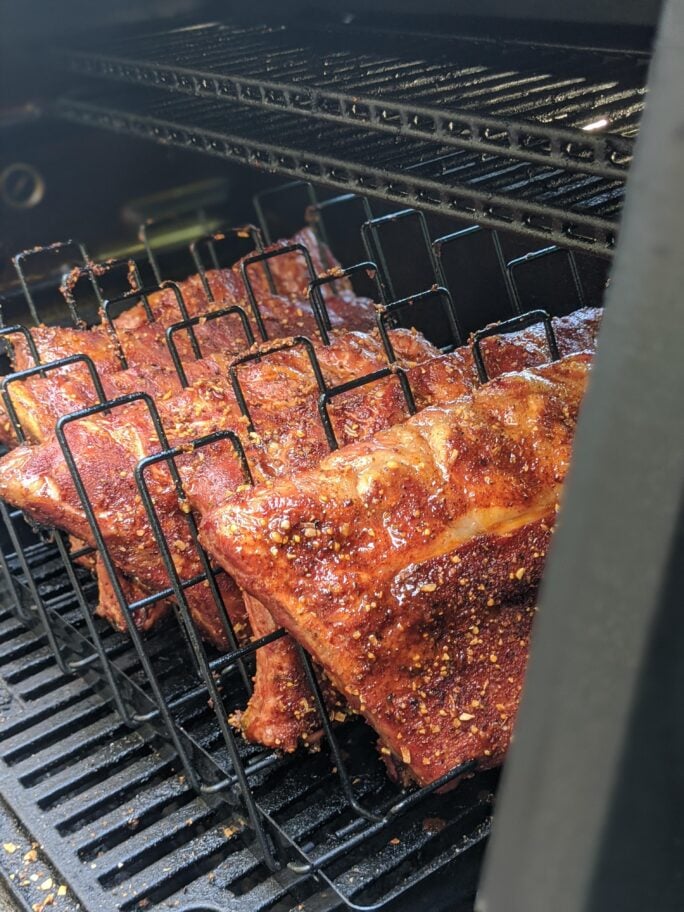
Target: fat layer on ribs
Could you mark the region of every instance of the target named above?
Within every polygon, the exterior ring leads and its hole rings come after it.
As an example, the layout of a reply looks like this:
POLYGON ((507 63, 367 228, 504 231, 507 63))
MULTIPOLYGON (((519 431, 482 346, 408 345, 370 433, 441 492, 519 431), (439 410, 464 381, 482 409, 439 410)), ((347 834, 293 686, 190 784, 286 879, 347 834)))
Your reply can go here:
POLYGON ((470 759, 489 766, 500 762, 508 745, 524 672, 532 612, 530 593, 539 580, 564 479, 569 463, 575 426, 589 370, 590 356, 582 353, 545 366, 503 376, 446 406, 434 406, 369 440, 346 447, 325 459, 318 468, 244 492, 203 517, 200 531, 205 545, 247 593, 259 599, 282 625, 308 649, 355 710, 363 714, 380 736, 381 750, 389 765, 426 784, 470 759))

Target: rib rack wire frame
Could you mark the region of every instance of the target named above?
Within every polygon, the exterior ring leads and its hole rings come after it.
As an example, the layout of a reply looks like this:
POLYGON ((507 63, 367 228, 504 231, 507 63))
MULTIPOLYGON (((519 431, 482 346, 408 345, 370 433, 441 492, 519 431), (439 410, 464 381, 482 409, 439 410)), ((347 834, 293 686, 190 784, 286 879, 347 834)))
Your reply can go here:
MULTIPOLYGON (((92 614, 95 595, 90 575, 75 560, 93 549, 70 552, 66 535, 55 529, 40 529, 28 536, 21 514, 0 503, 8 540, 0 559, 8 603, 19 621, 44 635, 63 675, 81 674, 93 684, 126 725, 156 745, 207 804, 229 815, 227 856, 244 851, 289 894, 300 898, 322 891, 350 909, 375 909, 393 901, 436 870, 451 865, 482 844, 489 828, 494 774, 476 772, 473 762, 458 767, 430 786, 403 792, 389 782, 377 759, 368 729, 360 721, 336 729, 331 725, 309 656, 299 649, 321 719, 325 744, 319 755, 285 757, 239 740, 226 720, 249 698, 255 652, 285 634, 280 630, 240 647, 223 605, 217 580, 222 571, 213 565, 199 543, 194 515, 184 514, 203 570, 190 580, 178 576, 147 480, 151 467, 165 466, 181 503, 186 498, 175 461, 181 450, 170 446, 153 398, 143 392, 107 400, 94 363, 82 355, 42 364, 28 326, 3 327, 3 337, 20 331, 30 344, 36 367, 2 379, 2 396, 21 442, 23 433, 12 404, 12 386, 29 376, 86 367, 93 385, 95 405, 60 418, 56 432, 96 544, 127 624, 128 636, 119 635, 92 614), (168 574, 168 587, 132 603, 126 598, 68 441, 68 426, 133 406, 143 411, 155 432, 159 447, 136 466, 135 479, 168 574), (204 646, 188 609, 188 590, 208 584, 231 646, 225 655, 204 646), (133 612, 168 597, 175 603, 174 621, 164 629, 143 636, 134 623, 133 612), (433 794, 440 786, 466 774, 461 786, 446 796, 433 794), (61 580, 58 599, 53 598, 55 576, 61 580)), ((377 326, 385 347, 387 367, 339 387, 327 387, 310 338, 298 337, 274 348, 304 347, 318 385, 318 410, 331 450, 338 444, 327 408, 332 397, 391 376, 402 386, 408 415, 416 410, 407 376, 398 368, 387 329, 406 311, 437 306, 452 337, 445 350, 462 343, 459 315, 444 280, 443 256, 472 229, 431 240, 423 214, 404 209, 394 215, 366 221, 362 231, 369 259, 344 270, 344 276, 372 273, 378 292, 377 326), (392 277, 384 271, 383 231, 389 220, 402 226, 416 219, 435 268, 435 285, 410 298, 391 300, 392 277)), ((279 251, 264 251, 259 230, 251 228, 250 235, 255 252, 242 263, 251 311, 263 340, 267 338, 250 278, 253 269, 266 269, 276 256, 302 255, 310 275, 309 295, 322 345, 330 342, 324 290, 342 276, 316 276, 306 247, 294 245, 279 251)), ((481 381, 488 379, 479 344, 484 335, 515 330, 541 319, 545 324, 551 359, 558 355, 550 319, 545 312, 523 312, 515 274, 526 265, 516 260, 505 269, 511 319, 477 334, 471 342, 481 381)), ((100 285, 102 270, 93 266, 82 245, 68 244, 113 330, 112 313, 123 304, 142 300, 149 318, 148 293, 168 283, 133 288, 105 301, 100 285)), ((245 417, 251 422, 249 406, 239 381, 240 364, 272 355, 250 347, 254 340, 246 312, 236 306, 211 312, 206 319, 231 319, 245 337, 245 354, 234 360, 230 373, 235 395, 245 417)), ((198 318, 189 318, 178 286, 172 284, 182 318, 165 332, 182 386, 188 381, 175 341, 178 333, 190 333, 195 359, 203 355, 194 330, 198 318)), ((249 464, 239 436, 226 430, 193 441, 195 452, 228 439, 247 484, 253 483, 249 464)), ((219 236, 197 240, 191 252, 207 288, 204 258, 219 265, 219 236)), ((31 316, 39 318, 25 273, 27 253, 15 259, 31 316)), ((525 261, 564 256, 575 267, 573 252, 547 248, 525 261)), ((72 320, 79 320, 78 300, 72 299, 67 310, 72 320)), ((577 306, 585 303, 578 276, 577 306)), ((51 247, 46 253, 63 255, 65 247, 51 247)))

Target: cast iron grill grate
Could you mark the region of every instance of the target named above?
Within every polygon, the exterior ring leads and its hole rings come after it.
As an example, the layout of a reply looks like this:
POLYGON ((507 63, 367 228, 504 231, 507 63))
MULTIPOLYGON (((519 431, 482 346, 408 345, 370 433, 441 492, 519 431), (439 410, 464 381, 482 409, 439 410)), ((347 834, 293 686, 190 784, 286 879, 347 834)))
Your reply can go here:
MULTIPOLYGON (((61 672, 46 641, 15 558, 8 561, 33 630, 18 621, 12 607, 0 612, 0 674, 6 693, 0 730, 0 780, 5 799, 38 841, 85 909, 129 911, 141 908, 227 909, 248 912, 292 909, 316 891, 316 910, 339 908, 339 897, 325 893, 310 879, 285 868, 273 875, 253 851, 244 818, 223 801, 208 802, 192 789, 165 741, 150 724, 141 732, 129 729, 106 700, 100 675, 89 672, 84 680, 61 672)), ((464 853, 454 897, 467 897, 474 891, 477 854, 463 851, 479 844, 487 833, 493 776, 467 784, 454 807, 461 809, 443 830, 423 826, 423 819, 444 821, 444 801, 413 822, 400 845, 389 845, 390 835, 369 855, 369 846, 345 859, 334 881, 351 897, 389 894, 412 867, 423 877, 464 853)), ((326 758, 322 754, 274 764, 254 789, 266 813, 291 837, 308 844, 325 839, 344 822, 344 801, 326 758)), ((53 620, 75 650, 88 633, 56 548, 39 542, 26 548, 40 593, 53 620)), ((212 713, 200 697, 177 712, 176 721, 219 766, 226 763, 211 729, 212 713)), ((130 640, 98 621, 106 653, 134 689, 145 679, 130 640)), ((158 649, 178 657, 163 676, 170 701, 184 680, 182 640, 169 628, 146 643, 151 655, 158 649)), ((366 732, 358 729, 349 746, 373 767, 376 755, 366 732)), ((364 784, 364 795, 385 790, 384 774, 378 769, 364 784)), ((85 592, 94 597, 93 585, 83 573, 85 592)))
MULTIPOLYGON (((472 898, 480 849, 488 830, 495 773, 477 774, 446 795, 435 796, 433 787, 403 793, 388 780, 378 758, 371 731, 360 721, 333 730, 322 713, 329 751, 285 757, 235 738, 224 720, 245 703, 255 650, 282 634, 282 630, 222 656, 205 647, 196 639, 185 596, 186 585, 169 566, 170 590, 179 607, 179 622, 142 636, 131 621, 131 610, 113 574, 112 583, 130 628, 127 638, 92 616, 96 591, 88 573, 70 560, 64 535, 55 531, 28 537, 21 513, 0 506, 11 543, 2 553, 5 610, 0 638, 0 668, 19 705, 36 705, 20 717, 9 714, 0 739, 4 787, 22 820, 31 825, 39 811, 47 828, 41 838, 74 885, 86 874, 103 894, 101 908, 135 909, 142 902, 171 906, 190 897, 200 908, 289 909, 301 901, 309 908, 372 908, 410 901, 412 889, 448 889, 448 908, 460 897, 472 898), (14 618, 38 632, 38 637, 23 633, 14 618), (72 672, 79 672, 86 684, 76 684, 72 672)), ((345 270, 349 275, 372 268, 379 284, 378 328, 385 342, 389 368, 351 383, 357 386, 397 373, 386 331, 402 310, 438 304, 449 318, 453 345, 460 341, 459 319, 446 286, 394 301, 393 282, 373 261, 345 270)), ((365 223, 363 234, 368 255, 384 263, 381 235, 388 226, 417 220, 437 278, 444 278, 444 252, 471 235, 472 228, 431 241, 423 214, 408 210, 365 223)), ((551 357, 556 356, 553 334, 545 313, 522 313, 514 274, 526 263, 567 259, 575 282, 576 307, 585 300, 573 253, 548 248, 505 269, 508 306, 516 316, 497 331, 504 332, 541 319, 546 323, 551 357)), ((164 559, 169 552, 145 486, 145 473, 152 464, 167 464, 175 484, 174 449, 169 449, 152 400, 137 396, 156 422, 161 452, 141 461, 136 478, 164 559)), ((316 280, 309 259, 310 295, 323 343, 327 342, 324 286, 340 279, 340 273, 316 280)), ((119 402, 104 400, 93 364, 89 365, 100 404, 59 420, 58 437, 68 423, 119 407, 119 402)), ((337 443, 326 410, 329 399, 345 390, 324 387, 318 407, 332 449, 337 443)), ((255 231, 251 268, 263 268, 275 254, 264 254, 255 231)), ((187 319, 166 331, 170 342, 176 332, 191 332, 196 321, 187 319)), ((107 548, 91 513, 93 536, 106 563, 107 548)), ((3 381, 4 403, 11 403, 10 387, 22 374, 3 381)), ((216 571, 208 564, 195 585, 212 581, 216 571)), ((33 368, 32 373, 65 367, 65 360, 33 368)), ((146 297, 140 289, 120 295, 119 301, 146 297)), ((203 241, 214 260, 216 238, 203 241)), ((82 271, 93 280, 97 274, 86 261, 82 271)), ((111 298, 103 303, 106 314, 119 302, 111 298)), ((239 440, 225 431, 241 457, 239 440)), ((87 516, 91 507, 85 490, 82 499, 87 516)), ((469 764, 444 779, 473 770, 469 764)), ((411 390, 403 389, 411 412, 411 390)), ((197 443, 208 446, 221 434, 197 443)), ((259 308, 249 284, 252 307, 259 308)), ((487 371, 478 361, 483 383, 487 371)), ((305 248, 289 248, 306 257, 305 248)), ((75 482, 79 466, 72 460, 75 482)))

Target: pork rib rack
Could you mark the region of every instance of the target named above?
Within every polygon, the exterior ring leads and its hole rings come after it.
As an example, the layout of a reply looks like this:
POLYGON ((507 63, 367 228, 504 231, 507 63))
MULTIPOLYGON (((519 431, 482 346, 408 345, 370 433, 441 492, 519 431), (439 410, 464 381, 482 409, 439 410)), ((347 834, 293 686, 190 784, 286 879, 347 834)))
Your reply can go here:
MULTIPOLYGON (((242 326, 237 315, 228 315, 194 327, 194 335, 201 354, 217 354, 225 362, 247 350, 254 339, 262 339, 240 269, 246 257, 230 269, 212 270, 204 274, 210 297, 201 278, 197 275, 146 296, 148 309, 155 320, 148 322, 148 312, 139 301, 113 321, 113 333, 105 323, 88 329, 42 325, 9 337, 14 371, 23 371, 36 366, 31 342, 42 365, 75 355, 85 355, 92 361, 102 379, 128 366, 139 372, 131 381, 145 384, 145 372, 162 367, 173 373, 174 365, 166 340, 166 329, 188 317, 201 317, 230 308, 242 309, 242 326)), ((306 296, 313 274, 324 269, 317 241, 309 228, 287 241, 278 241, 265 252, 278 254, 269 260, 271 275, 279 293, 271 291, 261 267, 249 269, 249 280, 258 299, 257 311, 268 340, 299 334, 317 336, 316 316, 306 296)), ((28 439, 38 443, 55 424, 46 424, 39 410, 45 398, 59 397, 59 379, 86 370, 82 363, 52 372, 45 378, 35 375, 11 387, 18 400, 17 413, 28 439)), ((331 329, 364 330, 374 326, 373 305, 369 299, 356 297, 347 279, 336 280, 334 293, 327 292, 326 303, 331 329)), ((181 361, 192 374, 196 354, 189 333, 183 332, 174 337, 181 361)), ((0 441, 11 447, 18 442, 5 408, 0 406, 0 441)), ((169 388, 179 388, 178 378, 169 377, 169 388)), ((56 402, 53 410, 61 416, 64 403, 56 402)), ((328 250, 325 261, 338 265, 328 250)))
MULTIPOLYGON (((294 644, 287 637, 265 645, 256 652, 257 672, 254 690, 245 713, 234 717, 247 739, 286 751, 294 750, 300 742, 316 741, 320 730, 320 723, 311 692, 294 644)), ((250 452, 256 479, 265 479, 316 466, 328 453, 328 443, 320 423, 309 424, 300 416, 279 414, 274 421, 262 420, 257 423, 262 442, 261 453, 250 452)), ((369 438, 374 432, 406 420, 406 405, 399 384, 393 380, 382 380, 336 400, 331 412, 338 442, 342 445, 369 438)), ((407 376, 418 408, 448 402, 472 391, 479 383, 471 348, 465 346, 448 355, 434 357, 408 369, 407 376)), ((548 356, 545 334, 540 324, 509 335, 483 339, 482 351, 490 377, 544 363, 548 356)), ((586 310, 552 321, 560 354, 593 350, 600 317, 597 310, 586 310)), ((273 632, 278 628, 266 609, 253 596, 246 594, 247 613, 255 635, 262 636, 273 632)), ((192 481, 189 490, 190 501, 199 515, 210 514, 218 505, 217 485, 213 485, 209 494, 195 491, 192 481)), ((206 540, 207 549, 217 558, 210 540, 206 540)), ((339 718, 339 706, 333 705, 332 712, 339 718)))
MULTIPOLYGON (((245 365, 241 377, 258 435, 247 435, 230 387, 217 376, 199 381, 176 396, 161 391, 157 401, 171 443, 182 443, 216 428, 235 429, 242 435, 256 480, 264 480, 317 464, 328 453, 328 444, 316 414, 317 390, 304 352, 294 348, 245 365)), ((96 505, 100 523, 117 565, 126 576, 155 592, 168 585, 152 533, 137 497, 131 471, 139 457, 154 452, 158 444, 138 416, 75 425, 72 445, 96 505)), ((288 751, 314 736, 320 724, 294 647, 285 639, 258 651, 256 689, 241 725, 247 737, 288 751)), ((4 496, 39 521, 48 522, 89 539, 88 529, 59 448, 54 441, 39 447, 21 447, 0 465, 0 485, 4 496)), ((404 330, 393 333, 394 346, 404 364, 419 408, 455 398, 477 385, 477 375, 469 347, 441 357, 421 338, 404 330)), ((331 415, 340 444, 353 442, 406 418, 406 405, 396 380, 387 378, 332 401, 331 415)), ((243 479, 231 452, 207 451, 201 464, 190 458, 180 467, 190 501, 199 514, 215 508, 222 498, 230 497, 243 479)), ((322 370, 331 384, 364 374, 383 364, 379 340, 361 333, 350 333, 334 338, 331 347, 318 346, 322 370)), ((483 351, 491 375, 539 363, 548 357, 543 330, 536 326, 509 336, 484 339, 483 351)), ((185 579, 197 572, 196 559, 169 479, 161 473, 156 480, 157 508, 164 520, 179 572, 185 579)), ((584 311, 553 322, 561 353, 592 347, 599 322, 597 311, 584 311)), ((197 624, 204 636, 221 648, 227 647, 212 600, 191 592, 188 599, 197 624)), ((275 627, 263 607, 250 598, 247 607, 253 627, 264 633, 275 627)), ((236 590, 223 588, 235 622, 245 624, 236 590)), ((117 604, 108 599, 101 608, 117 626, 122 623, 117 604)), ((159 615, 148 611, 141 620, 145 627, 154 623, 159 615)))
POLYGON ((276 619, 309 651, 355 710, 364 716, 380 736, 381 751, 394 770, 405 770, 419 783, 429 784, 470 759, 485 765, 499 764, 507 747, 521 688, 533 608, 530 599, 541 573, 571 452, 574 430, 589 371, 590 355, 581 353, 541 367, 503 376, 446 406, 430 407, 402 424, 332 454, 316 468, 249 490, 202 517, 201 532, 205 545, 244 590, 260 600, 276 619))

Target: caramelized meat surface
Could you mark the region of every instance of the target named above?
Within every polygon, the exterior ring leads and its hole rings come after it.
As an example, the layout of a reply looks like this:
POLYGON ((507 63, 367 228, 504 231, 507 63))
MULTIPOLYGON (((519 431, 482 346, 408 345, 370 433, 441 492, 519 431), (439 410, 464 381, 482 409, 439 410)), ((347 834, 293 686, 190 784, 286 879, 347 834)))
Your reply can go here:
MULTIPOLYGON (((97 615, 104 618, 117 630, 121 632, 126 632, 127 628, 112 582, 107 572, 102 558, 98 555, 95 560, 94 569, 98 587, 98 604, 95 611, 97 615)), ((141 608, 134 612, 134 621, 137 628, 144 632, 153 628, 168 614, 171 606, 168 600, 160 600, 146 607, 141 608)), ((118 581, 127 602, 130 605, 145 597, 146 593, 140 586, 118 573, 118 581)))
MULTIPOLYGON (((307 356, 301 347, 240 367, 240 376, 257 434, 247 437, 226 379, 226 362, 216 356, 188 363, 188 375, 196 381, 191 388, 179 393, 174 372, 160 368, 135 368, 102 378, 109 397, 144 388, 156 398, 172 443, 180 443, 216 429, 234 428, 242 434, 255 478, 260 480, 316 465, 330 450, 317 414, 317 390, 307 356)), ((287 750, 316 738, 319 724, 308 685, 293 644, 286 637, 258 651, 254 696, 240 722, 247 738, 287 750)), ((168 584, 141 505, 135 504, 134 518, 120 526, 110 504, 136 502, 131 470, 143 448, 131 447, 127 455, 96 432, 91 443, 102 459, 111 458, 116 489, 114 500, 105 490, 99 503, 108 540, 128 582, 132 576, 153 590, 168 584), (136 530, 135 549, 130 553, 131 529, 136 530)), ((455 398, 477 385, 477 377, 469 347, 441 357, 420 335, 401 330, 391 333, 401 364, 405 366, 419 408, 455 398)), ((364 438, 407 417, 406 405, 397 380, 387 378, 331 400, 330 412, 340 445, 364 438)), ((61 497, 70 484, 67 474, 60 476, 56 493, 44 503, 36 495, 61 462, 61 454, 54 446, 47 461, 51 468, 38 464, 41 455, 34 453, 25 478, 9 464, 0 468, 0 480, 7 496, 37 518, 69 528, 77 518, 69 513, 69 497, 61 497)), ((243 480, 230 448, 205 450, 199 463, 191 457, 180 467, 191 502, 199 512, 208 511, 227 498, 243 480)), ((383 367, 384 360, 377 336, 348 332, 334 338, 331 347, 316 346, 326 382, 334 385, 383 367)), ((490 373, 540 363, 548 358, 543 330, 534 326, 524 332, 484 340, 483 348, 490 373)), ((580 348, 593 349, 600 313, 588 310, 554 321, 561 353, 580 348)), ((58 415, 92 402, 92 391, 85 375, 61 386, 60 396, 70 396, 69 408, 60 404, 38 424, 52 427, 58 415)), ((223 648, 227 645, 210 598, 199 598, 193 589, 190 603, 197 622, 211 641, 223 648)), ((90 466, 87 434, 79 439, 75 449, 89 492, 97 479, 99 462, 90 466)), ((246 599, 252 630, 270 632, 275 626, 268 613, 255 599, 246 599)), ((124 623, 110 590, 101 609, 117 627, 124 623)), ((174 499, 160 491, 163 509, 178 512, 174 499)), ((231 613, 243 624, 236 592, 231 613)), ((156 619, 148 609, 146 617, 135 617, 147 627, 156 619)), ((74 492, 70 491, 75 514, 81 509, 74 492)), ((330 701, 332 713, 341 717, 341 708, 330 701)), ((149 438, 147 452, 154 452, 155 442, 149 438)), ((189 563, 184 572, 198 571, 189 563)))
MULTIPOLYGON (((133 472, 139 460, 161 449, 145 406, 139 402, 66 425, 66 436, 114 563, 126 579, 152 593, 168 587, 168 577, 136 486, 133 472)), ((21 507, 36 521, 60 528, 93 545, 93 538, 57 440, 51 437, 39 445, 18 447, 0 461, 0 492, 7 501, 21 507)), ((254 456, 253 471, 266 471, 270 448, 256 435, 249 436, 227 375, 217 370, 173 396, 162 369, 144 374, 153 394, 171 447, 184 445, 195 438, 222 429, 241 433, 254 456)), ((304 400, 314 410, 318 387, 305 351, 298 346, 243 365, 239 376, 256 424, 274 426, 288 409, 301 411, 304 400)), ((231 445, 223 441, 205 453, 180 455, 177 463, 187 490, 200 502, 232 493, 245 481, 231 445)), ((174 563, 181 579, 189 579, 202 571, 168 468, 160 463, 149 472, 148 483, 165 535, 172 548, 174 563)), ((385 357, 377 336, 351 332, 334 336, 331 346, 319 348, 320 365, 327 382, 334 384, 382 366, 385 357)), ((189 604, 199 630, 206 639, 224 650, 229 644, 209 592, 201 584, 188 590, 189 604)), ((245 629, 244 603, 232 580, 222 575, 219 579, 226 606, 238 632, 245 629)), ((392 334, 397 351, 427 357, 436 350, 410 330, 397 330, 392 334)), ((72 404, 88 395, 86 390, 78 388, 77 378, 71 378, 68 390, 64 384, 61 394, 70 396, 72 404)), ((120 372, 108 378, 114 384, 121 383, 131 372, 120 372)), ((120 609, 111 602, 105 610, 110 618, 120 609)), ((414 362, 402 359, 407 367, 414 362)))
MULTIPOLYGON (((313 707, 313 699, 294 645, 289 639, 281 639, 257 651, 255 689, 246 712, 239 719, 243 733, 248 739, 287 751, 294 750, 300 741, 309 743, 317 737, 320 723, 313 707)), ((329 448, 322 426, 316 419, 314 402, 305 398, 291 410, 261 416, 257 423, 261 446, 250 451, 250 460, 258 466, 257 479, 312 467, 327 455, 329 448)), ((377 431, 407 419, 407 406, 397 380, 388 379, 361 388, 332 401, 330 412, 340 446, 367 438, 377 431)), ((478 382, 470 347, 462 347, 449 355, 425 359, 408 370, 408 377, 418 408, 451 400, 473 390, 478 382)), ((508 336, 486 338, 482 347, 490 376, 542 363, 548 358, 547 344, 542 326, 533 327, 508 336)), ((593 349, 600 319, 598 310, 585 310, 553 321, 559 348, 562 354, 593 349)), ((246 596, 246 604, 251 626, 265 634, 275 630, 276 626, 269 614, 253 597, 246 596)), ((202 497, 193 478, 189 491, 191 501, 200 514, 215 507, 221 484, 215 482, 204 487, 209 496, 202 497)), ((332 716, 340 716, 340 706, 328 699, 332 716)), ((203 476, 210 472, 205 463, 203 476)))
MULTIPOLYGON (((248 740, 285 752, 292 752, 301 744, 314 747, 320 739, 321 731, 320 720, 313 695, 295 645, 288 635, 259 648, 256 655, 257 663, 253 691, 245 711, 234 713, 230 720, 235 727, 240 729, 248 740)), ((270 613, 263 604, 245 592, 243 594, 250 626, 255 639, 272 633, 278 629, 270 613)), ((316 669, 330 718, 338 722, 347 719, 349 710, 343 699, 320 669, 316 669)))
POLYGON ((381 750, 394 769, 406 769, 418 782, 428 783, 472 758, 486 765, 498 764, 507 748, 523 675, 532 610, 530 599, 540 577, 562 486, 570 460, 574 430, 589 371, 590 355, 581 353, 551 364, 503 376, 446 406, 433 406, 401 424, 330 455, 317 467, 240 494, 202 517, 201 532, 205 545, 247 593, 260 600, 277 620, 310 651, 354 709, 364 715, 380 736, 381 750))
MULTIPOLYGON (((43 364, 78 354, 89 356, 103 381, 112 373, 121 371, 124 359, 129 367, 143 371, 160 367, 175 371, 165 336, 167 327, 184 319, 176 295, 170 287, 148 295, 148 304, 155 321, 149 324, 142 302, 134 305, 114 320, 115 335, 104 325, 87 329, 47 326, 34 327, 30 331, 43 364)), ((276 292, 271 291, 263 266, 257 265, 248 270, 258 303, 258 310, 269 340, 303 334, 316 338, 318 327, 306 294, 311 277, 301 253, 293 252, 271 259, 269 265, 276 292)), ((236 305, 245 310, 254 339, 261 338, 248 298, 238 261, 231 269, 212 270, 205 273, 210 295, 198 274, 178 283, 188 315, 194 317, 236 305)), ((61 390, 61 382, 76 373, 88 376, 84 364, 76 364, 50 373, 45 377, 35 376, 11 387, 12 399, 17 399, 20 422, 30 440, 41 440, 34 432, 38 425, 52 428, 54 423, 45 426, 42 411, 45 402, 48 414, 68 414, 70 403, 61 390)), ((224 362, 247 351, 249 342, 237 315, 228 315, 196 326, 193 331, 201 355, 218 354, 224 362)), ((360 330, 370 329, 374 324, 373 301, 355 296, 347 280, 336 282, 336 291, 325 296, 331 329, 360 330)), ((292 243, 301 243, 308 248, 316 274, 322 273, 330 263, 335 268, 340 266, 326 247, 322 251, 310 229, 305 229, 290 240, 276 242, 269 250, 282 248, 292 243)), ((22 371, 35 365, 26 340, 21 334, 9 337, 14 371, 22 371)), ((175 343, 182 362, 190 374, 195 368, 197 355, 187 330, 175 334, 175 343)), ((4 407, 0 405, 0 441, 11 446, 18 442, 4 407)), ((93 382, 86 405, 94 402, 93 382)), ((169 388, 175 391, 177 379, 171 376, 169 388)))

